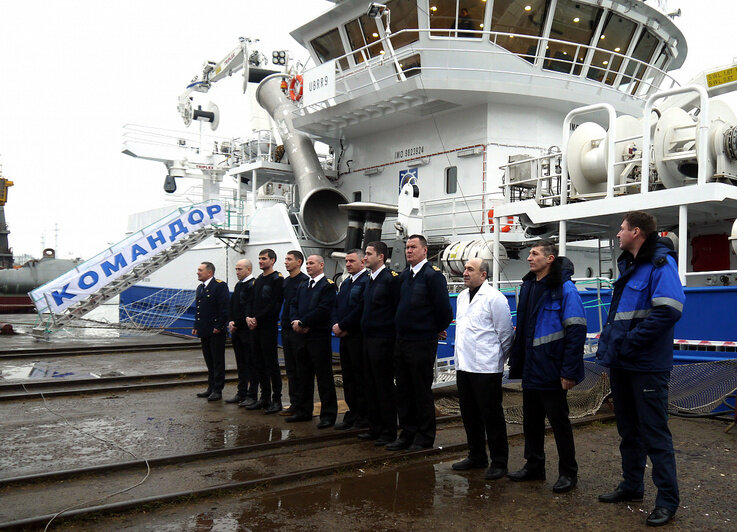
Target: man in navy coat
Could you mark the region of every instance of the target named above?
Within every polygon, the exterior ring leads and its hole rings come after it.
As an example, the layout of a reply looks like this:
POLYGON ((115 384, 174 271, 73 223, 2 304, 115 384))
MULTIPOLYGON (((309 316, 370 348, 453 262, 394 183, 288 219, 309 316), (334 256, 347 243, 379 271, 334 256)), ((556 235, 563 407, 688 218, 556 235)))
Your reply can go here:
POLYGON ((222 394, 225 378, 225 367, 224 356, 226 336, 226 330, 230 293, 226 283, 218 279, 214 279, 215 267, 211 262, 202 262, 197 269, 197 278, 201 283, 196 290, 196 313, 192 335, 200 337, 203 355, 208 369, 208 387, 206 391, 197 394, 198 397, 205 397, 210 401, 216 401, 222 399, 222 394))

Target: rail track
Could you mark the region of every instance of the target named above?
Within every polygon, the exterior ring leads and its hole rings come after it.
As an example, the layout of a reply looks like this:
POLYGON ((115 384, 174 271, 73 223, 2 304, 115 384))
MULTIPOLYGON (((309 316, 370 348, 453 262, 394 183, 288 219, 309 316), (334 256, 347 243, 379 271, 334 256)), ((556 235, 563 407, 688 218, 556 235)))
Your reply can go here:
POLYGON ((0 359, 35 358, 42 358, 66 356, 105 355, 115 355, 125 353, 134 353, 160 351, 201 350, 199 341, 184 341, 176 343, 170 342, 163 342, 147 344, 113 345, 98 345, 67 347, 50 345, 34 348, 17 348, 0 352, 0 359))
MULTIPOLYGON (((393 453, 355 439, 356 430, 329 433, 195 453, 170 456, 148 460, 151 478, 136 489, 137 494, 117 495, 118 500, 100 504, 99 495, 140 480, 147 468, 145 460, 138 460, 0 479, 0 487, 6 510, 0 512, 0 530, 42 526, 54 518, 59 509, 48 509, 57 500, 82 502, 55 518, 55 522, 125 511, 154 504, 164 504, 222 493, 251 490, 255 488, 320 477, 361 468, 463 452, 467 447, 462 427, 451 427, 453 422, 460 422, 460 416, 443 416, 438 418, 439 434, 445 428, 452 432, 452 443, 426 450, 393 453), (167 491, 156 488, 181 484, 183 478, 189 489, 167 491), (30 516, 23 515, 23 509, 30 506, 29 501, 35 501, 34 511, 45 512, 30 516), (339 455, 334 449, 340 445, 339 455), (89 498, 98 498, 89 504, 89 498), (336 463, 335 455, 341 456, 336 463)), ((612 415, 601 415, 573 421, 574 426, 609 419, 612 415)), ((509 439, 520 438, 512 434, 509 439)))

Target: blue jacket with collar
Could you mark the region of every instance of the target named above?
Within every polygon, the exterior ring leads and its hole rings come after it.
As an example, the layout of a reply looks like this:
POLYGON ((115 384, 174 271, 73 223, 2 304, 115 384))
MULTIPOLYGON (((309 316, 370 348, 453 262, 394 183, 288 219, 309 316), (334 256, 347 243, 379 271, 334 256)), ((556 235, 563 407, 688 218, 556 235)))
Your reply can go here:
POLYGON ((509 378, 513 379, 522 378, 522 388, 536 390, 562 390, 560 378, 565 378, 580 383, 584 377, 583 352, 587 332, 586 321, 582 300, 574 284, 570 279, 573 273, 573 264, 565 257, 558 257, 546 278, 544 291, 534 304, 533 308, 527 308, 526 302, 536 275, 530 271, 524 278, 519 298, 520 304, 517 311, 517 329, 509 360, 509 378), (534 330, 530 332, 525 330, 529 312, 536 316, 534 330))
POLYGON ((230 292, 226 283, 218 279, 212 278, 205 288, 202 284, 198 285, 196 292, 196 314, 193 328, 197 331, 197 336, 201 338, 206 338, 212 336, 214 328, 219 330, 221 334, 225 334, 228 317, 230 298, 230 292))
POLYGON ((305 333, 305 338, 311 338, 331 335, 332 324, 331 319, 331 313, 336 299, 336 287, 333 281, 327 277, 322 277, 311 289, 308 282, 303 283, 298 287, 296 295, 292 300, 290 306, 290 321, 299 320, 303 326, 309 328, 309 332, 305 333))
POLYGON ((641 372, 659 372, 672 370, 673 361, 674 325, 681 317, 685 297, 678 273, 674 251, 659 240, 655 232, 644 242, 635 259, 630 252, 624 252, 617 261, 621 277, 615 282, 608 318, 599 340, 597 356, 602 366, 641 372))
POLYGON ((360 322, 364 304, 363 299, 365 289, 368 284, 370 273, 365 269, 354 283, 351 277, 346 278, 340 285, 332 315, 332 323, 338 323, 341 330, 354 334, 360 333, 360 322))

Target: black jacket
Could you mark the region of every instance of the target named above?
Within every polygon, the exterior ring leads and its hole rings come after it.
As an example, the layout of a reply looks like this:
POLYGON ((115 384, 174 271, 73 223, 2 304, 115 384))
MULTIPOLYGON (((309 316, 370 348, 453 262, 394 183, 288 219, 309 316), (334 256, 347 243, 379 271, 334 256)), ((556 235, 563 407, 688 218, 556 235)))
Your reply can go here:
POLYGON ((290 328, 290 309, 291 303, 296 294, 298 289, 301 284, 309 281, 309 276, 302 272, 293 278, 290 276, 285 277, 283 283, 283 306, 281 314, 281 324, 282 330, 290 328))
POLYGON ((424 340, 436 338, 439 333, 446 329, 453 319, 453 314, 445 278, 439 270, 427 262, 413 278, 411 268, 406 268, 400 276, 400 294, 395 317, 396 332, 397 338, 408 340, 424 340))
POLYGON ((310 328, 305 337, 330 336, 332 328, 331 313, 336 299, 336 287, 333 280, 324 277, 317 282, 313 288, 309 288, 309 282, 300 285, 295 296, 290 305, 290 321, 299 320, 303 326, 310 328))
POLYGON ((225 334, 228 317, 229 298, 230 294, 227 284, 219 279, 212 278, 203 290, 203 284, 199 285, 196 290, 196 314, 193 328, 197 330, 197 336, 201 338, 206 338, 213 335, 213 329, 218 329, 221 333, 225 334))
POLYGON ((360 333, 360 322, 363 309, 363 296, 370 277, 369 272, 364 270, 354 283, 351 276, 344 280, 341 285, 338 293, 332 315, 332 323, 337 323, 342 330, 353 334, 360 333))
POLYGON ((230 299, 230 321, 233 321, 238 333, 247 333, 249 330, 246 323, 246 317, 251 316, 254 291, 255 279, 252 278, 247 281, 237 282, 230 299))
POLYGON ((283 299, 283 278, 280 272, 275 271, 267 276, 261 275, 255 280, 253 306, 252 313, 258 322, 277 322, 283 299))
POLYGON ((398 299, 398 283, 399 277, 397 273, 385 267, 374 280, 370 280, 370 272, 367 278, 367 284, 363 296, 363 308, 360 321, 361 330, 364 336, 376 338, 395 338, 394 318, 398 299))

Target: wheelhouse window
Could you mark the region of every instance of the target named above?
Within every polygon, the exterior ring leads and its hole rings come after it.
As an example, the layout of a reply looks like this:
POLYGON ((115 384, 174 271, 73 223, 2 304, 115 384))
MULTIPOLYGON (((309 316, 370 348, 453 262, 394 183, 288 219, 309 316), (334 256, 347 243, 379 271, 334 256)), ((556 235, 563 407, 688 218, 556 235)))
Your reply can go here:
POLYGON ((446 194, 455 194, 457 191, 457 166, 453 166, 445 168, 445 190, 446 194))
POLYGON ((383 48, 380 41, 380 36, 375 19, 363 15, 357 19, 348 22, 345 26, 347 37, 352 50, 359 51, 353 54, 355 62, 358 64, 368 59, 383 54, 383 48), (359 49, 367 45, 372 45, 363 50, 359 49))
POLYGON ((587 53, 587 48, 590 44, 603 11, 597 7, 578 3, 573 0, 558 0, 551 28, 550 39, 565 41, 568 43, 549 42, 543 67, 549 70, 567 73, 580 74, 583 63, 587 53))
MULTIPOLYGON (((341 56, 346 53, 343 46, 338 29, 336 28, 312 40, 311 44, 321 64, 341 56)), ((342 69, 348 69, 348 63, 343 57, 339 62, 342 69)))
POLYGON ((636 29, 636 23, 613 13, 609 13, 598 42, 597 48, 610 52, 597 51, 593 56, 590 68, 586 77, 612 85, 620 68, 633 36, 636 29))
POLYGON ((483 24, 486 5, 486 0, 428 0, 431 34, 432 36, 445 37, 480 38, 484 28, 483 24))
POLYGON ((525 38, 524 35, 538 37, 542 35, 547 14, 547 0, 495 0, 493 4, 491 27, 492 32, 508 33, 513 35, 500 35, 492 34, 490 39, 498 45, 522 57, 532 63, 535 57, 538 46, 538 39, 532 38, 525 38))
POLYGON ((634 95, 637 90, 641 79, 644 75, 647 65, 653 56, 660 43, 658 39, 648 30, 644 30, 632 54, 632 58, 640 61, 644 63, 630 60, 625 68, 623 78, 619 89, 634 95))
POLYGON ((415 31, 407 31, 403 33, 399 33, 403 30, 415 30, 418 28, 417 5, 416 0, 391 0, 385 3, 390 11, 390 28, 393 34, 400 34, 390 37, 391 43, 395 50, 418 40, 420 35, 415 31))

